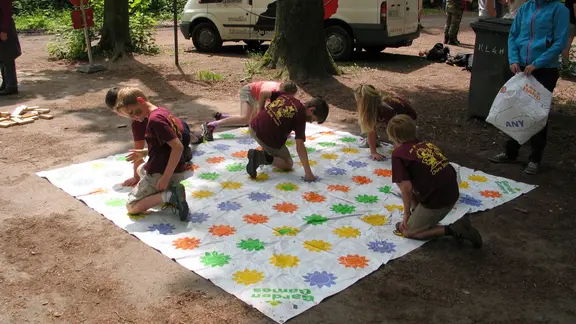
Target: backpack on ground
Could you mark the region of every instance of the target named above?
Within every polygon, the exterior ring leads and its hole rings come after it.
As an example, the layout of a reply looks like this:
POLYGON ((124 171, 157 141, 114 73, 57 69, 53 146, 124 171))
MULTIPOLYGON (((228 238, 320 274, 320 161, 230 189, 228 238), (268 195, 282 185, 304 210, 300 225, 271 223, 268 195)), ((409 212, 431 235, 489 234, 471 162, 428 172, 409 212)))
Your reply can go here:
POLYGON ((447 46, 446 48, 442 43, 438 43, 434 45, 434 46, 426 55, 426 59, 430 61, 441 63, 445 62, 450 56, 450 50, 447 46))
POLYGON ((473 62, 473 54, 469 54, 459 53, 456 56, 450 57, 446 60, 446 64, 452 65, 455 66, 462 67, 466 70, 471 71, 473 62))

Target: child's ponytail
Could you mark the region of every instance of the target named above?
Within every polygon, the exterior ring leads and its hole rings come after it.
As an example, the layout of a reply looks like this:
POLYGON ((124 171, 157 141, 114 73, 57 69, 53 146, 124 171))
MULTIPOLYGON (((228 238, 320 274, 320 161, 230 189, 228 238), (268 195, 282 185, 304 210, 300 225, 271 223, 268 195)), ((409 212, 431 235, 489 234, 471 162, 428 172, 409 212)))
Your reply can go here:
POLYGON ((372 132, 375 128, 378 116, 378 111, 382 103, 382 96, 373 85, 359 85, 354 92, 357 103, 358 115, 358 120, 362 133, 367 133, 372 132))

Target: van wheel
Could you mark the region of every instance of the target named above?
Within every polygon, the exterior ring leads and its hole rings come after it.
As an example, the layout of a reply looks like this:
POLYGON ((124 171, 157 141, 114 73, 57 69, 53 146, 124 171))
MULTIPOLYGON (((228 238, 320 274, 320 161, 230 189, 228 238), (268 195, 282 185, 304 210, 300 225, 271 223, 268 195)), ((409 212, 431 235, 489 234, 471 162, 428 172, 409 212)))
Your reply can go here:
POLYGON ((334 60, 338 60, 339 61, 348 59, 351 55, 353 50, 353 40, 350 34, 343 27, 339 26, 331 26, 325 29, 326 44, 328 49, 334 60))
POLYGON ((384 46, 368 46, 363 48, 367 51, 367 53, 374 55, 378 54, 383 51, 386 47, 384 46))
POLYGON ((218 31, 214 25, 208 22, 199 24, 192 30, 192 39, 194 47, 200 52, 214 52, 219 50, 222 45, 222 41, 218 31))

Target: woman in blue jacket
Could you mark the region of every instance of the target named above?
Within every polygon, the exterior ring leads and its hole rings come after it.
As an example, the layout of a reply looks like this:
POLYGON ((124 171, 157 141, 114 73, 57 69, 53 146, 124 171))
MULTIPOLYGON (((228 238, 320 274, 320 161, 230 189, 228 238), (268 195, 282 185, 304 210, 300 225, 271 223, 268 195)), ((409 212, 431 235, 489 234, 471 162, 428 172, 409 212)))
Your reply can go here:
MULTIPOLYGON (((533 75, 548 91, 553 92, 559 77, 559 56, 566 45, 569 31, 569 11, 560 0, 530 0, 520 7, 511 28, 508 40, 508 53, 510 68, 513 74, 524 72, 528 75, 533 75)), ((542 130, 531 138, 530 142, 532 150, 527 167, 523 173, 532 174, 538 173, 542 156, 547 140, 547 132, 548 124, 542 130)), ((518 157, 521 145, 515 139, 509 139, 505 146, 505 151, 490 158, 491 162, 502 163, 508 163, 515 162, 518 157)))

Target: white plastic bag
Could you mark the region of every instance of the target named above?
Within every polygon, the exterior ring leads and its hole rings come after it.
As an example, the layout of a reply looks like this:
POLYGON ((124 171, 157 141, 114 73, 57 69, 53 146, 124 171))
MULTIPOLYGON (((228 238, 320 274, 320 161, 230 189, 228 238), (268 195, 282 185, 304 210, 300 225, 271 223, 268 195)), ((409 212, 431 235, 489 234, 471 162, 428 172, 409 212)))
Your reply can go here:
POLYGON ((531 137, 539 132, 546 125, 552 100, 552 93, 549 91, 532 76, 528 76, 523 73, 518 73, 507 82, 501 89, 494 101, 486 121, 501 130, 521 144, 527 142, 531 137))

